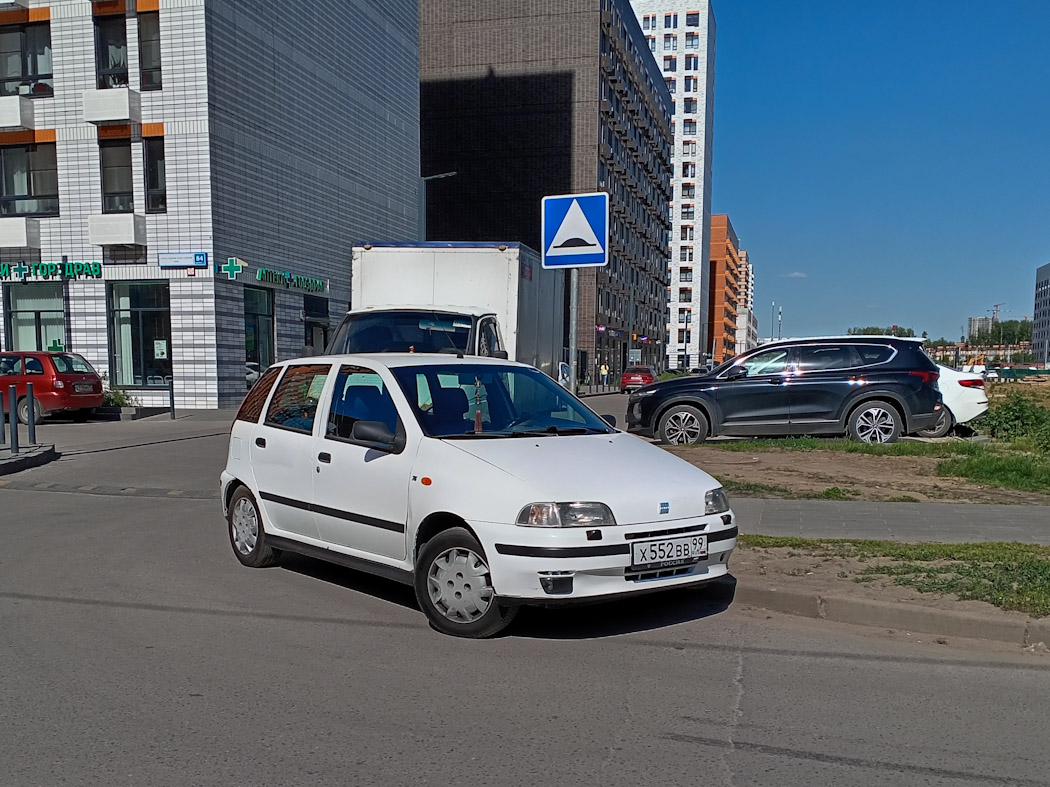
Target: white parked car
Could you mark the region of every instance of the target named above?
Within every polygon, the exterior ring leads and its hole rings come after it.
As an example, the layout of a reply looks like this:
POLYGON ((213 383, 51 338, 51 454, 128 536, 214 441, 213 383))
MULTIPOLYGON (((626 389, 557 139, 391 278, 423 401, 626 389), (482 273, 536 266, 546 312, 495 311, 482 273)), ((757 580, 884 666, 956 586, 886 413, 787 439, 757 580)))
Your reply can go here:
POLYGON ((917 434, 927 437, 942 437, 948 434, 956 425, 965 423, 983 414, 988 408, 988 398, 984 383, 984 378, 980 373, 962 372, 938 364, 939 373, 938 386, 942 396, 943 406, 940 418, 934 426, 927 430, 921 430, 917 434))
POLYGON ((549 604, 618 597, 636 592, 702 584, 726 575, 738 530, 725 492, 713 477, 662 449, 613 428, 570 393, 532 367, 495 359, 414 354, 314 356, 283 362, 268 369, 244 399, 232 429, 227 466, 221 477, 222 500, 235 556, 245 566, 273 565, 284 551, 300 553, 413 584, 420 606, 436 629, 458 636, 485 637, 504 629, 522 604, 549 604))

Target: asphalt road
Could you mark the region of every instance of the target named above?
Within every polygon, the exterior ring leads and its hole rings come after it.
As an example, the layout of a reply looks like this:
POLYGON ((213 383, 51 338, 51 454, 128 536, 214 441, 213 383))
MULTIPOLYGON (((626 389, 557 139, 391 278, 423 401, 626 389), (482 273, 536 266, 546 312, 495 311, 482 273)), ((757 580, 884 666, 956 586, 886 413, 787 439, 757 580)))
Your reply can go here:
POLYGON ((721 785, 1050 784, 1046 709, 1050 703, 1050 656, 986 644, 920 642, 918 638, 773 616, 732 606, 731 594, 692 591, 568 611, 527 610, 503 638, 482 642, 452 639, 430 630, 406 588, 300 558, 266 571, 245 569, 234 561, 216 502, 0 490, 0 781, 5 787, 74 785, 359 785, 714 784, 721 785))

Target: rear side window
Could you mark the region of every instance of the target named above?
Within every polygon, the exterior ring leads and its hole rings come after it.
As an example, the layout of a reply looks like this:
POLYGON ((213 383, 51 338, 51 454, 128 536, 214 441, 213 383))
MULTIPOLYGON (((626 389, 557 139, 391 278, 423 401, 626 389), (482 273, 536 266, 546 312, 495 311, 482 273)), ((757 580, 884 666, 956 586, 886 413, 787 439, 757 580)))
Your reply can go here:
POLYGON ((891 359, 895 353, 892 347, 885 345, 853 345, 860 358, 859 365, 864 366, 884 363, 891 359))
POLYGON ((332 366, 327 365, 299 365, 287 367, 275 391, 266 414, 265 425, 308 433, 312 433, 320 397, 332 366))
POLYGON ((799 371, 804 372, 811 372, 829 370, 843 370, 855 365, 850 350, 849 346, 821 345, 801 346, 799 350, 799 371))
POLYGON ((264 404, 280 371, 279 367, 268 369, 250 390, 243 401, 236 415, 236 420, 257 423, 262 415, 264 404))
POLYGON ((52 355, 50 359, 56 371, 61 374, 84 373, 95 373, 95 371, 85 359, 78 355, 52 355))

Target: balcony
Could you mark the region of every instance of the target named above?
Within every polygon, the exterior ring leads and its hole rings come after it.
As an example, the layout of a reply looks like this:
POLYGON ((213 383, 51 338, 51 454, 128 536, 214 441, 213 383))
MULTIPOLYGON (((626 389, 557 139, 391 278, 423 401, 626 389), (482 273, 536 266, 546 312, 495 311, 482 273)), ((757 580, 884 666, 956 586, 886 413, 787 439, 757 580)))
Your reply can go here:
POLYGON ((114 213, 112 214, 97 214, 89 216, 88 231, 89 241, 92 245, 103 246, 146 246, 146 227, 145 216, 132 213, 114 213))
POLYGON ((33 101, 26 97, 21 95, 0 97, 0 130, 8 131, 15 130, 33 130, 35 127, 33 101))
POLYGON ((87 89, 82 93, 84 121, 98 125, 141 123, 141 104, 139 92, 128 88, 87 89))
POLYGON ((38 219, 23 217, 6 217, 0 219, 0 248, 30 248, 37 249, 41 248, 39 224, 38 219))

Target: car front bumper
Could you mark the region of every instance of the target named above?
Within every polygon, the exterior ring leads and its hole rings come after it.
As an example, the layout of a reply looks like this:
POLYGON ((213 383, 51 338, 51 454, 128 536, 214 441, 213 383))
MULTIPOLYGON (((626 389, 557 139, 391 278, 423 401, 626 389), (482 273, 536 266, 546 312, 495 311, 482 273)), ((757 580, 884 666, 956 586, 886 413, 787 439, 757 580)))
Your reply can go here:
POLYGON ((474 522, 469 523, 481 541, 487 555, 494 589, 504 603, 561 604, 616 597, 654 590, 705 583, 727 575, 730 556, 736 545, 738 532, 734 515, 730 513, 684 520, 592 529, 585 528, 547 529, 474 522), (631 569, 631 544, 667 538, 701 535, 707 535, 707 555, 698 562, 687 565, 637 571, 631 569), (587 532, 601 532, 601 539, 588 539, 587 532))

